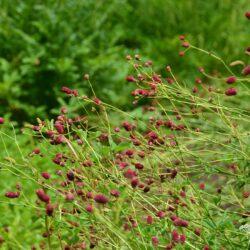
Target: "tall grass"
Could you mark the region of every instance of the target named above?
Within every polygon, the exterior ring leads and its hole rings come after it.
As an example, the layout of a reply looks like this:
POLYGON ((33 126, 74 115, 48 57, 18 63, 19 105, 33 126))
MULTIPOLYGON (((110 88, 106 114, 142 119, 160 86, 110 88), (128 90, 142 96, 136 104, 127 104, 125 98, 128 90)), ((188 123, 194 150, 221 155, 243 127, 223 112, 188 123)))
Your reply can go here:
POLYGON ((70 99, 74 99, 82 109, 77 115, 71 113, 70 105, 62 108, 55 121, 51 120, 42 121, 38 118, 37 125, 27 125, 23 131, 36 145, 29 148, 29 154, 22 148, 15 136, 8 136, 1 131, 2 147, 7 157, 5 162, 1 163, 3 176, 11 180, 5 186, 4 191, 13 192, 15 181, 21 184, 20 196, 11 202, 5 198, 1 199, 1 207, 7 211, 7 216, 2 222, 5 229, 2 234, 6 242, 2 245, 7 249, 27 249, 32 246, 48 249, 230 249, 248 249, 248 232, 238 229, 249 221, 249 137, 248 133, 249 121, 249 109, 245 102, 250 95, 247 76, 236 75, 236 81, 231 86, 225 82, 232 70, 222 59, 204 50, 189 44, 187 54, 198 50, 202 57, 211 57, 225 66, 226 75, 216 77, 203 70, 196 71, 195 79, 202 79, 192 86, 176 78, 175 68, 168 66, 162 75, 157 74, 148 61, 146 65, 144 59, 127 57, 135 73, 127 78, 132 88, 134 111, 128 112, 106 103, 92 86, 92 82, 85 76, 86 84, 91 86, 92 92, 89 96, 67 87, 62 89, 70 99), (16 149, 16 155, 11 155, 7 146, 9 140, 16 149), (238 92, 232 96, 227 94, 227 89, 232 86, 238 92), (212 86, 206 83, 210 77, 217 83, 212 86))

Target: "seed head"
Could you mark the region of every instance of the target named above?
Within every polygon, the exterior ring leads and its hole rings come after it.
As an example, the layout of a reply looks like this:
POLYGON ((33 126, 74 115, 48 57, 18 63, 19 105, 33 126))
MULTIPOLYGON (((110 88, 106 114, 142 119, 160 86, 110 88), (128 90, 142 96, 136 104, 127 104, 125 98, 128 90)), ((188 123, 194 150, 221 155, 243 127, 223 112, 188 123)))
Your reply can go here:
POLYGON ((170 66, 166 66, 166 70, 169 72, 173 71, 172 70, 170 66))
POLYGON ((132 58, 130 55, 127 55, 126 58, 129 62, 132 58))
POLYGON ((139 55, 137 53, 134 57, 135 59, 139 61, 140 60, 141 60, 139 55))
POLYGON ((84 80, 89 80, 90 76, 89 78, 89 74, 84 74, 84 80))

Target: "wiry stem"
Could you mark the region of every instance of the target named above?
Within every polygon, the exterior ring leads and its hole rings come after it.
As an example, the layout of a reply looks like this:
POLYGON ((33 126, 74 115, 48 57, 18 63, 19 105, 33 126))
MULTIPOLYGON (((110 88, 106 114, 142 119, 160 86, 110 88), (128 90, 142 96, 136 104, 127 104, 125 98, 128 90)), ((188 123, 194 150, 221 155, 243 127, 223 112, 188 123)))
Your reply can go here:
POLYGON ((52 250, 51 245, 51 240, 50 236, 49 227, 48 217, 46 214, 45 219, 45 224, 47 236, 48 244, 48 249, 51 250, 52 250))

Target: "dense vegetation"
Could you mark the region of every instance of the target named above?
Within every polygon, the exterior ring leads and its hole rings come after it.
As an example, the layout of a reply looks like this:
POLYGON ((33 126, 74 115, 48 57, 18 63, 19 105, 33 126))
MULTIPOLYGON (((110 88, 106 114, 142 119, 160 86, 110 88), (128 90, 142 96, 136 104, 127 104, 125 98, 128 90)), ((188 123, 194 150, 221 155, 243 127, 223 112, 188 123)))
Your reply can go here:
POLYGON ((235 250, 249 248, 250 212, 250 137, 249 133, 250 117, 249 103, 250 91, 249 38, 250 16, 246 1, 172 1, 168 0, 76 1, 33 1, 0 1, 1 14, 0 93, 0 167, 1 181, 0 210, 3 215, 0 221, 0 248, 8 250, 27 249, 69 250, 84 249, 138 250, 169 249, 235 250))
POLYGON ((193 65, 204 66, 211 72, 222 68, 208 57, 201 59, 201 54, 194 57, 187 56, 181 63, 178 54, 178 34, 188 34, 188 38, 196 45, 219 55, 229 63, 239 57, 244 47, 248 46, 249 29, 246 25, 247 20, 242 15, 247 7, 247 1, 243 0, 206 1, 198 0, 187 1, 157 0, 150 1, 142 0, 100 1, 84 0, 62 0, 58 1, 50 0, 43 1, 33 0, 0 0, 0 21, 1 25, 0 36, 0 114, 11 115, 12 119, 21 122, 28 120, 34 122, 35 117, 46 118, 48 113, 55 114, 55 109, 64 103, 58 89, 65 85, 71 84, 83 93, 89 94, 89 87, 83 80, 83 74, 90 73, 96 91, 106 101, 120 108, 132 109, 131 101, 124 93, 131 89, 124 80, 128 70, 123 60, 126 54, 140 54, 144 57, 156 61, 155 67, 158 71, 163 65, 171 64, 179 74, 183 76, 187 84, 193 81, 194 70, 193 65))

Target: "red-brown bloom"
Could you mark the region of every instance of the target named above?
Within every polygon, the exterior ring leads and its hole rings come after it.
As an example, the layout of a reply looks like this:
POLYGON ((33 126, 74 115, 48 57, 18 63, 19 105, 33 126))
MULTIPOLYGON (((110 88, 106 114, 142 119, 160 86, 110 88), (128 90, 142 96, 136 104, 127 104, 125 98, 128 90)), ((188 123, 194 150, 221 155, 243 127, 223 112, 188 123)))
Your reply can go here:
POLYGON ((135 168, 138 169, 143 169, 144 167, 144 165, 140 163, 135 163, 135 168))
POLYGON ((35 191, 37 192, 36 193, 39 199, 44 202, 47 203, 49 203, 50 199, 49 197, 43 190, 39 189, 35 191))
POLYGON ((184 42, 180 45, 183 47, 188 48, 190 46, 189 43, 185 42, 184 42))
POLYGON ((155 236, 154 236, 150 239, 152 240, 152 244, 155 246, 157 246, 159 243, 159 241, 157 237, 155 236))
POLYGON ((115 197, 119 197, 120 196, 120 192, 118 190, 112 189, 114 190, 111 190, 110 194, 115 197))
POLYGON ((237 80, 238 79, 234 76, 230 76, 226 79, 226 83, 231 84, 236 82, 237 80))
POLYGON ((93 211, 93 206, 91 204, 87 204, 85 208, 87 212, 92 213, 93 211))
POLYGON ((148 215, 147 218, 147 224, 152 224, 153 223, 153 219, 151 215, 148 215))
POLYGON ((237 90, 234 88, 230 88, 225 91, 225 95, 229 96, 233 96, 237 94, 237 90))
POLYGON ((4 122, 4 118, 2 117, 0 117, 0 124, 3 124, 4 122))
POLYGON ((46 207, 46 213, 48 216, 52 216, 53 214, 54 209, 51 203, 48 203, 46 207))
POLYGON ((172 240, 174 241, 178 241, 179 239, 179 235, 177 231, 178 230, 173 230, 172 233, 172 240))
POLYGON ((18 198, 20 196, 20 192, 6 192, 5 195, 5 197, 10 198, 18 198))
POLYGON ((126 78, 127 81, 132 82, 136 82, 137 80, 137 79, 130 75, 129 74, 126 78))
POLYGON ((135 177, 133 177, 131 181, 131 184, 132 188, 136 188, 136 187, 139 183, 139 179, 135 177))
POLYGON ((50 178, 50 174, 47 172, 42 172, 41 174, 43 178, 48 179, 50 178))
POLYGON ((247 66, 243 69, 241 73, 244 75, 246 75, 250 74, 250 65, 247 66))
POLYGON ((250 12, 246 12, 245 14, 246 18, 248 18, 250 21, 250 12))
POLYGON ((98 203, 102 204, 106 204, 109 200, 109 198, 103 194, 98 194, 94 196, 94 200, 98 203))
POLYGON ((174 220, 174 224, 175 226, 188 227, 189 224, 188 221, 182 219, 176 218, 178 219, 174 220))
POLYGON ((67 174, 67 178, 71 181, 72 181, 76 178, 75 177, 74 173, 70 170, 68 170, 66 174, 67 174))

